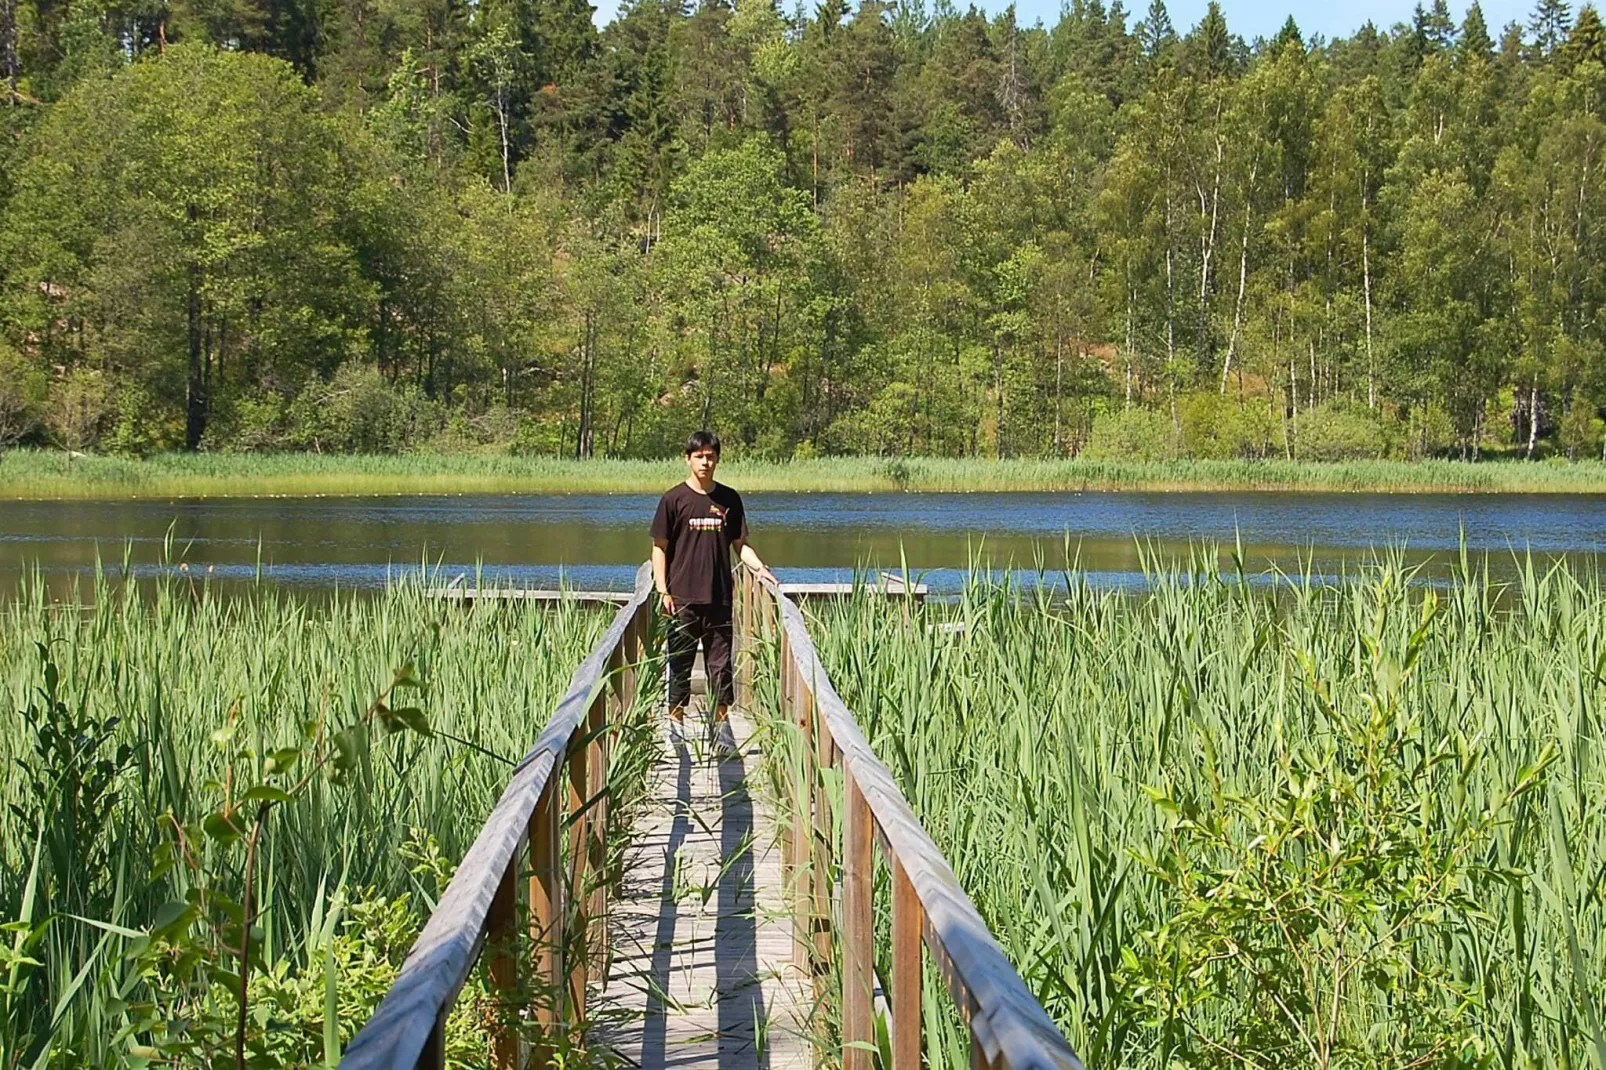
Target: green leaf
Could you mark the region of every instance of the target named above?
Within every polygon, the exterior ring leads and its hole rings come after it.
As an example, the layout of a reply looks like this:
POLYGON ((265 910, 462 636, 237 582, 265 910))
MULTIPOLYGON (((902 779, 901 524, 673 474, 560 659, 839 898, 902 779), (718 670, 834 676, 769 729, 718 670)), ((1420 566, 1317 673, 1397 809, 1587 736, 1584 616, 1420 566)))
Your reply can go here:
POLYGON ((257 785, 248 790, 243 797, 244 801, 254 801, 270 803, 287 803, 293 801, 294 796, 279 788, 269 785, 257 785))
POLYGON ((333 768, 338 772, 348 771, 356 764, 359 748, 359 729, 353 725, 332 735, 331 741, 335 748, 335 753, 331 761, 333 768))
POLYGON ((275 750, 264 760, 264 773, 270 775, 288 771, 298 762, 302 755, 301 748, 286 747, 275 750))
POLYGON ((415 707, 396 708, 390 711, 393 721, 387 723, 387 727, 393 732, 405 728, 426 737, 432 737, 432 730, 426 714, 422 709, 415 707))
POLYGON ((242 831, 235 822, 232 814, 226 810, 219 810, 207 815, 203 822, 203 828, 207 836, 222 843, 232 843, 242 835, 242 831))
POLYGON ((158 908, 153 918, 151 929, 152 935, 167 935, 189 922, 194 917, 192 904, 169 901, 158 908))

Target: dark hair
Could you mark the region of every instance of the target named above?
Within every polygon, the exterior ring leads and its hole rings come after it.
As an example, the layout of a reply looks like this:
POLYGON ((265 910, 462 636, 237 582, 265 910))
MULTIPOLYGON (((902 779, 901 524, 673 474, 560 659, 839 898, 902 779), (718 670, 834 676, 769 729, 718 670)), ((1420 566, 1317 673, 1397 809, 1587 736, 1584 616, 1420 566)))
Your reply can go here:
POLYGON ((718 435, 710 430, 704 429, 693 432, 686 441, 685 454, 689 456, 703 450, 712 450, 717 459, 721 452, 721 444, 718 435))

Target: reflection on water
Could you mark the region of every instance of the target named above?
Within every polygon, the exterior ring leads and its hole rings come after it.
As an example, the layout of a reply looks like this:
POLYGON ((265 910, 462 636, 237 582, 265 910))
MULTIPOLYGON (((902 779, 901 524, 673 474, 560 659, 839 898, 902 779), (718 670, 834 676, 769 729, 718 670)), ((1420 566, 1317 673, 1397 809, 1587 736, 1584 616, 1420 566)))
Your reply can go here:
MULTIPOLYGON (((994 568, 1062 569, 1069 552, 1094 583, 1141 585, 1146 551, 1184 559, 1191 543, 1217 542, 1226 554, 1239 542, 1248 570, 1312 571, 1333 576, 1351 570, 1375 550, 1398 548, 1432 575, 1449 572, 1463 538, 1474 555, 1489 554, 1496 572, 1510 572, 1513 554, 1529 550, 1593 567, 1606 555, 1606 496, 1092 492, 980 494, 749 494, 754 543, 785 579, 847 578, 856 567, 898 568, 903 560, 938 590, 955 589, 978 556, 994 568)), ((169 552, 191 572, 225 583, 267 581, 306 588, 375 588, 424 564, 444 583, 461 575, 525 586, 626 587, 648 548, 646 529, 656 498, 648 495, 491 495, 487 496, 0 503, 0 590, 9 591, 24 569, 37 564, 58 591, 100 560, 113 572, 127 554, 136 575, 160 571, 169 552)))

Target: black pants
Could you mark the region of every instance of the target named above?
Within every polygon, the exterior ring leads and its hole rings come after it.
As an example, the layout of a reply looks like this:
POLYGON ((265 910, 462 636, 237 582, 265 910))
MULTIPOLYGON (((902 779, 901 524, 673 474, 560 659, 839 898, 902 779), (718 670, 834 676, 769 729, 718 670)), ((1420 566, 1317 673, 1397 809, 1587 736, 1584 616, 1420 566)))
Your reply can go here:
POLYGON ((678 608, 670 628, 668 640, 669 682, 668 702, 671 707, 685 707, 689 702, 691 673, 699 641, 704 651, 710 709, 733 703, 733 685, 731 668, 732 634, 731 605, 685 605, 678 608))

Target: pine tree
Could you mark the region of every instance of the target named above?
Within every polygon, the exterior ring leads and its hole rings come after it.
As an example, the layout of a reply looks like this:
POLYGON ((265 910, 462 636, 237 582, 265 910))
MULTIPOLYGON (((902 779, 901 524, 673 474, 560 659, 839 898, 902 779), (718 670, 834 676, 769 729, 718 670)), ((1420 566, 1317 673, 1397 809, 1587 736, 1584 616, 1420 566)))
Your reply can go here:
POLYGON ((1176 42, 1176 34, 1164 0, 1150 0, 1147 15, 1135 26, 1135 33, 1143 56, 1152 61, 1160 59, 1176 42))
POLYGON ((1606 31, 1594 6, 1586 4, 1580 10, 1576 21, 1565 43, 1561 49, 1563 60, 1569 70, 1584 62, 1592 62, 1606 66, 1606 31))
POLYGON ((1429 25, 1439 51, 1446 50, 1453 46, 1456 37, 1455 26, 1449 10, 1447 0, 1434 0, 1433 7, 1429 16, 1429 25))
POLYGON ((1303 49, 1304 41, 1300 30, 1292 14, 1290 14, 1276 36, 1273 41, 1273 50, 1278 53, 1291 44, 1303 49))
POLYGON ((1566 0, 1538 0, 1528 26, 1532 39, 1533 54, 1539 58, 1548 58, 1566 39, 1570 25, 1570 7, 1566 0))
POLYGON ((1520 64, 1525 50, 1523 35, 1523 26, 1514 20, 1506 23, 1503 29, 1499 44, 1499 53, 1502 64, 1509 67, 1514 67, 1520 64))
POLYGON ((850 10, 847 0, 818 0, 815 10, 815 22, 824 36, 829 36, 836 28, 840 26, 850 10))
POLYGON ((1468 9, 1462 26, 1458 48, 1459 54, 1464 57, 1481 57, 1487 59, 1493 55, 1493 42, 1489 35, 1487 25, 1479 3, 1475 1, 1468 9))
POLYGON ((1188 49, 1190 64, 1197 74, 1208 80, 1227 74, 1232 64, 1232 44, 1225 18, 1217 0, 1210 0, 1205 14, 1188 38, 1188 49))
POLYGON ((1446 0, 1435 0, 1433 8, 1430 12, 1419 2, 1414 8, 1412 22, 1412 36, 1413 50, 1417 59, 1445 51, 1454 41, 1454 27, 1449 15, 1446 0))

